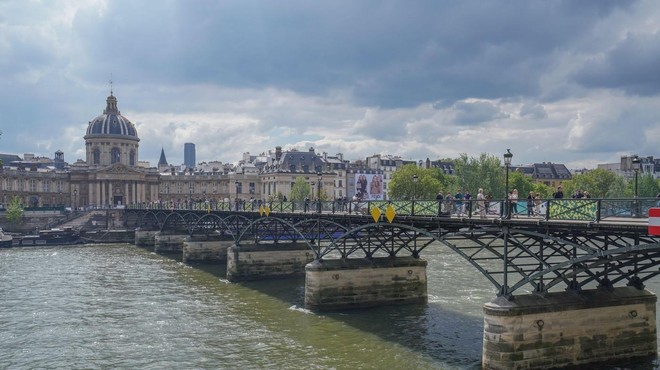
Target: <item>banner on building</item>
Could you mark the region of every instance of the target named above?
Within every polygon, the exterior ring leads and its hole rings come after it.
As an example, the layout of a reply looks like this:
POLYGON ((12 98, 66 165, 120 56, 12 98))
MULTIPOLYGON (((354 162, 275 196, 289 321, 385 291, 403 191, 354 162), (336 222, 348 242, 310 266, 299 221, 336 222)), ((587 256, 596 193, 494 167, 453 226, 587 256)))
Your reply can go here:
POLYGON ((383 200, 383 180, 381 174, 356 174, 355 181, 355 193, 358 198, 365 201, 370 200, 383 200))

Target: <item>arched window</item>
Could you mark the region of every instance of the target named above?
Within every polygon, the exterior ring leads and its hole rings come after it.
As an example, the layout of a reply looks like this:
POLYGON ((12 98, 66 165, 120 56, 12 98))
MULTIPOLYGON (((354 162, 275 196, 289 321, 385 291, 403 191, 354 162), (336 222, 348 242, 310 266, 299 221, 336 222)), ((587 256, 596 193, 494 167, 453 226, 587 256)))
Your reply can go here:
POLYGON ((120 149, 115 147, 116 148, 112 148, 111 153, 111 164, 118 163, 120 163, 121 159, 121 156, 120 149))
POLYGON ((131 166, 135 166, 135 151, 133 150, 131 150, 129 156, 129 163, 131 166))
POLYGON ((93 164, 97 165, 100 164, 100 158, 101 154, 99 149, 97 148, 93 150, 93 164))

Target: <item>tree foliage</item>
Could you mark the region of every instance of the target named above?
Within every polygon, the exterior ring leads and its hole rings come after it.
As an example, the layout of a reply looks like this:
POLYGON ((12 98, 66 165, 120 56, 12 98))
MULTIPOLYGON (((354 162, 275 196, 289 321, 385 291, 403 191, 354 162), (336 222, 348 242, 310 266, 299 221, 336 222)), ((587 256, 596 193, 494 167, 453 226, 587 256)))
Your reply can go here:
POLYGON ((574 174, 572 180, 563 183, 565 197, 570 197, 579 190, 589 192, 590 196, 594 198, 615 198, 624 196, 619 187, 622 183, 625 184, 625 180, 613 172, 603 169, 596 169, 580 174, 574 174))
POLYGON ((302 201, 310 197, 311 191, 311 187, 307 180, 303 177, 297 177, 292 187, 290 195, 292 201, 302 201))
POLYGON ((24 207, 21 198, 17 196, 13 196, 9 204, 7 209, 6 216, 7 220, 12 223, 18 223, 22 220, 24 213, 24 207))
POLYGON ((456 178, 456 188, 452 191, 466 190, 475 195, 480 187, 483 189, 485 194, 491 194, 494 199, 504 198, 505 188, 504 184, 505 180, 505 173, 499 158, 483 152, 478 158, 472 157, 468 158, 467 154, 461 154, 460 157, 454 160, 454 166, 456 178))
POLYGON ((445 175, 441 170, 433 168, 427 169, 418 167, 414 164, 411 164, 403 166, 393 173, 392 178, 389 182, 388 187, 388 194, 391 199, 408 199, 412 200, 414 196, 417 200, 427 199, 434 199, 436 195, 440 191, 449 191, 453 181, 449 175, 445 175), (413 181, 413 175, 417 175, 418 180, 416 184, 413 181))

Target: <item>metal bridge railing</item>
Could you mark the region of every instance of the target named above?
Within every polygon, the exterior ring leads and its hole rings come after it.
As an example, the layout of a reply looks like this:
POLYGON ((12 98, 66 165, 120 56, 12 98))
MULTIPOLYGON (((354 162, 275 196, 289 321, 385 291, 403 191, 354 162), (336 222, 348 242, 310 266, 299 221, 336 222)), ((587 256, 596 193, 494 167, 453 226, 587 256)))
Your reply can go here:
POLYGON ((369 215, 377 206, 383 213, 389 207, 393 208, 398 216, 438 217, 491 218, 536 218, 548 220, 568 220, 598 222, 610 219, 624 220, 629 219, 647 218, 649 209, 657 206, 658 198, 606 198, 570 199, 536 199, 529 203, 526 199, 519 199, 517 203, 501 200, 479 201, 474 199, 466 200, 445 200, 359 201, 287 201, 197 202, 183 205, 159 204, 135 204, 126 206, 132 209, 144 209, 214 211, 259 212, 267 207, 271 213, 305 213, 369 215))

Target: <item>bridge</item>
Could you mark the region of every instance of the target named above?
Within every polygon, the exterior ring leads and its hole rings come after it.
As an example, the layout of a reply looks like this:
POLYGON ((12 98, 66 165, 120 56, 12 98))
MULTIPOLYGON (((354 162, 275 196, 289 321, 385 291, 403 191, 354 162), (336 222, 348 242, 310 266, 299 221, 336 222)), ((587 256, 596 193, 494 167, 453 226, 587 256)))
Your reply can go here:
POLYGON ((422 255, 426 248, 446 248, 457 254, 494 285, 494 300, 484 305, 484 368, 507 369, 575 365, 657 354, 655 295, 644 289, 644 282, 660 274, 660 237, 648 234, 648 209, 655 206, 655 199, 630 199, 579 199, 545 200, 529 212, 519 205, 521 214, 509 214, 505 202, 491 202, 483 213, 476 201, 466 201, 456 213, 455 204, 433 201, 314 203, 283 202, 256 204, 197 204, 188 209, 162 209, 158 207, 130 207, 124 211, 126 225, 139 228, 136 239, 153 237, 156 250, 159 237, 167 248, 177 243, 182 246, 177 251, 194 255, 195 245, 210 254, 226 259, 228 279, 236 281, 305 274, 305 306, 316 310, 364 307, 383 304, 426 303, 426 264, 422 255))

